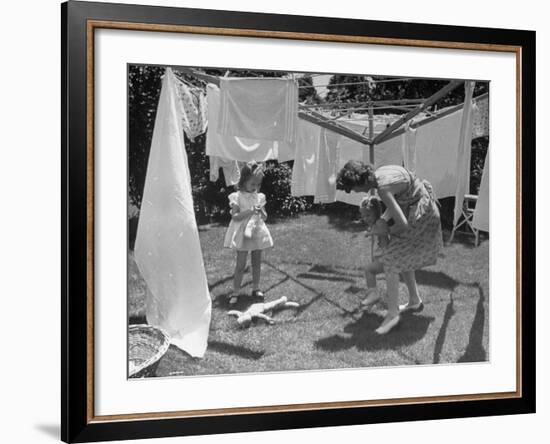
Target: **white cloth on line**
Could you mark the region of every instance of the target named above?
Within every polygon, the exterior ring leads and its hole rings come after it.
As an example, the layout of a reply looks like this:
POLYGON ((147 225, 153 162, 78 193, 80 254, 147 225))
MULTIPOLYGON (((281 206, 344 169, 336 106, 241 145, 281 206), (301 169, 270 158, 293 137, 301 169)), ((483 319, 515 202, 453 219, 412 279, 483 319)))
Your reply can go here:
POLYGON ((488 151, 485 159, 478 198, 474 212, 472 224, 477 229, 484 231, 489 232, 489 192, 490 184, 489 174, 490 170, 489 163, 489 151, 488 151))
POLYGON ((286 142, 290 143, 295 140, 298 117, 298 89, 297 82, 292 79, 276 78, 222 78, 220 80, 220 105, 218 125, 218 133, 228 136, 235 136, 263 140, 286 142))
POLYGON ((401 136, 401 147, 403 162, 403 166, 409 171, 416 173, 416 163, 417 159, 416 152, 416 131, 418 130, 411 128, 410 121, 405 124, 403 133, 401 136))
POLYGON ((320 143, 321 133, 321 127, 300 118, 297 132, 295 158, 292 172, 291 193, 294 196, 298 196, 315 195, 316 189, 317 174, 318 154, 318 148, 320 143))
POLYGON ((220 91, 217 86, 210 84, 207 87, 208 117, 208 128, 206 136, 206 154, 210 156, 217 156, 222 158, 245 162, 254 161, 260 162, 277 158, 279 162, 284 162, 294 158, 294 145, 282 142, 267 140, 263 140, 240 137, 233 135, 223 135, 218 133, 218 120, 220 108, 220 91))
POLYGON ((329 203, 335 201, 336 189, 336 181, 339 168, 339 143, 341 136, 327 129, 321 129, 318 147, 316 180, 316 184, 314 198, 314 203, 329 203))
POLYGON ((238 183, 240 178, 240 169, 239 162, 232 160, 226 159, 216 156, 209 156, 210 180, 212 182, 216 182, 219 178, 219 171, 222 167, 225 183, 228 186, 234 185, 238 183))
POLYGON ((140 213, 134 252, 137 265, 149 289, 146 299, 146 317, 149 324, 163 329, 170 335, 171 343, 195 357, 202 357, 206 351, 211 317, 211 302, 195 217, 191 189, 191 182, 181 120, 181 113, 177 101, 175 77, 171 69, 167 69, 164 76, 155 122, 140 213))
POLYGON ((465 84, 465 96, 461 123, 459 143, 457 153, 457 181, 455 195, 455 201, 453 227, 457 224, 459 219, 462 214, 463 203, 465 194, 469 193, 470 166, 471 152, 472 130, 473 115, 472 110, 472 99, 475 82, 467 81, 465 84))

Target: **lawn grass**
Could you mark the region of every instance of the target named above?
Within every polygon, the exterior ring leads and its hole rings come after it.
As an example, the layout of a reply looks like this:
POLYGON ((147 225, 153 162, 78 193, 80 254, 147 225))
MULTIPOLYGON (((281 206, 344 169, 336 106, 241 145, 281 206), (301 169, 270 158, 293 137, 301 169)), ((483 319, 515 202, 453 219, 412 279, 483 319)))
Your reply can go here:
MULTIPOLYGON (((360 223, 333 215, 304 215, 269 224, 276 247, 265 253, 262 269, 262 285, 268 302, 284 295, 300 304, 300 308, 275 311, 276 324, 268 325, 260 321, 245 329, 238 328, 235 318, 228 316, 227 296, 231 289, 235 253, 222 247, 226 226, 214 224, 199 227, 201 242, 213 306, 208 349, 203 359, 195 359, 172 345, 161 360, 156 372, 157 376, 219 374, 254 372, 467 362, 488 361, 489 301, 489 240, 484 240, 476 249, 469 238, 444 247, 437 265, 417 271, 417 279, 425 307, 421 313, 404 315, 399 328, 380 338, 374 331, 383 319, 383 302, 367 312, 359 308, 365 287, 363 268, 370 254, 370 241, 365 240, 360 223)), ((144 305, 147 289, 130 252, 129 265, 129 323, 145 322, 144 305)), ((242 297, 235 309, 246 309, 252 300, 242 297)), ((401 282, 400 299, 406 302, 406 286, 401 282)), ((246 292, 250 292, 250 273, 245 274, 246 292)), ((384 278, 379 276, 379 287, 385 291, 384 278)))

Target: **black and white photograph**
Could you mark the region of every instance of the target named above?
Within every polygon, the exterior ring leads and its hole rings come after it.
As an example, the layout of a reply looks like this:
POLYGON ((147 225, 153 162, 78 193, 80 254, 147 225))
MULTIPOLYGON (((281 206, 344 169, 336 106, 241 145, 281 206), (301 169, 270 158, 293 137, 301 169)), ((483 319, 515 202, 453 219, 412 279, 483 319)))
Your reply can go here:
POLYGON ((161 377, 471 363, 489 362, 489 102, 490 82, 482 79, 411 78, 386 75, 269 71, 224 67, 201 67, 131 64, 127 65, 128 122, 128 378, 161 377))

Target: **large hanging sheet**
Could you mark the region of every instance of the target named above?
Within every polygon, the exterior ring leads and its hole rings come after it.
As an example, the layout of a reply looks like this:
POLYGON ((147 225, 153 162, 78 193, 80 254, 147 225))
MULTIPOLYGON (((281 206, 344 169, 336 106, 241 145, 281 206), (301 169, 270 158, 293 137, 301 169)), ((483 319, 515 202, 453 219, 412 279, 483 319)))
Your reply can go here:
POLYGON ((206 351, 211 314, 211 302, 193 206, 190 177, 182 127, 181 114, 177 99, 174 73, 168 68, 164 77, 156 116, 134 251, 136 263, 149 289, 146 300, 146 315, 148 324, 163 328, 170 336, 173 344, 195 357, 202 357, 206 351))
POLYGON ((235 136, 255 139, 276 141, 289 143, 295 140, 298 117, 298 89, 297 82, 291 79, 241 78, 220 78, 220 103, 218 127, 218 133, 228 136, 235 136))
POLYGON ((266 137, 259 139, 248 138, 235 135, 225 135, 218 132, 218 120, 220 112, 220 90, 216 85, 208 84, 207 89, 208 115, 208 128, 206 136, 206 154, 210 156, 216 156, 225 159, 240 161, 244 162, 255 161, 259 162, 277 158, 280 162, 288 161, 294 158, 294 145, 289 143, 270 140, 266 137))

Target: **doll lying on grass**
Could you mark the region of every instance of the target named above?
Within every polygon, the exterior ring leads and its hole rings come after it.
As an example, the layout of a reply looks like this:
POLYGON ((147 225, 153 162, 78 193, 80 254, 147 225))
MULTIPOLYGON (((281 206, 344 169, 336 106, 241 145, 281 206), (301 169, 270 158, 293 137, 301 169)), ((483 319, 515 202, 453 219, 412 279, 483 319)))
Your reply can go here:
POLYGON ((362 200, 359 209, 361 216, 367 227, 367 231, 366 236, 370 236, 374 245, 372 259, 367 265, 365 270, 365 274, 367 286, 366 297, 361 303, 364 307, 368 307, 378 301, 381 297, 377 285, 376 275, 385 271, 380 259, 384 249, 388 244, 389 240, 389 230, 387 222, 382 216, 383 209, 382 208, 383 204, 379 197, 374 195, 370 195, 362 200))

